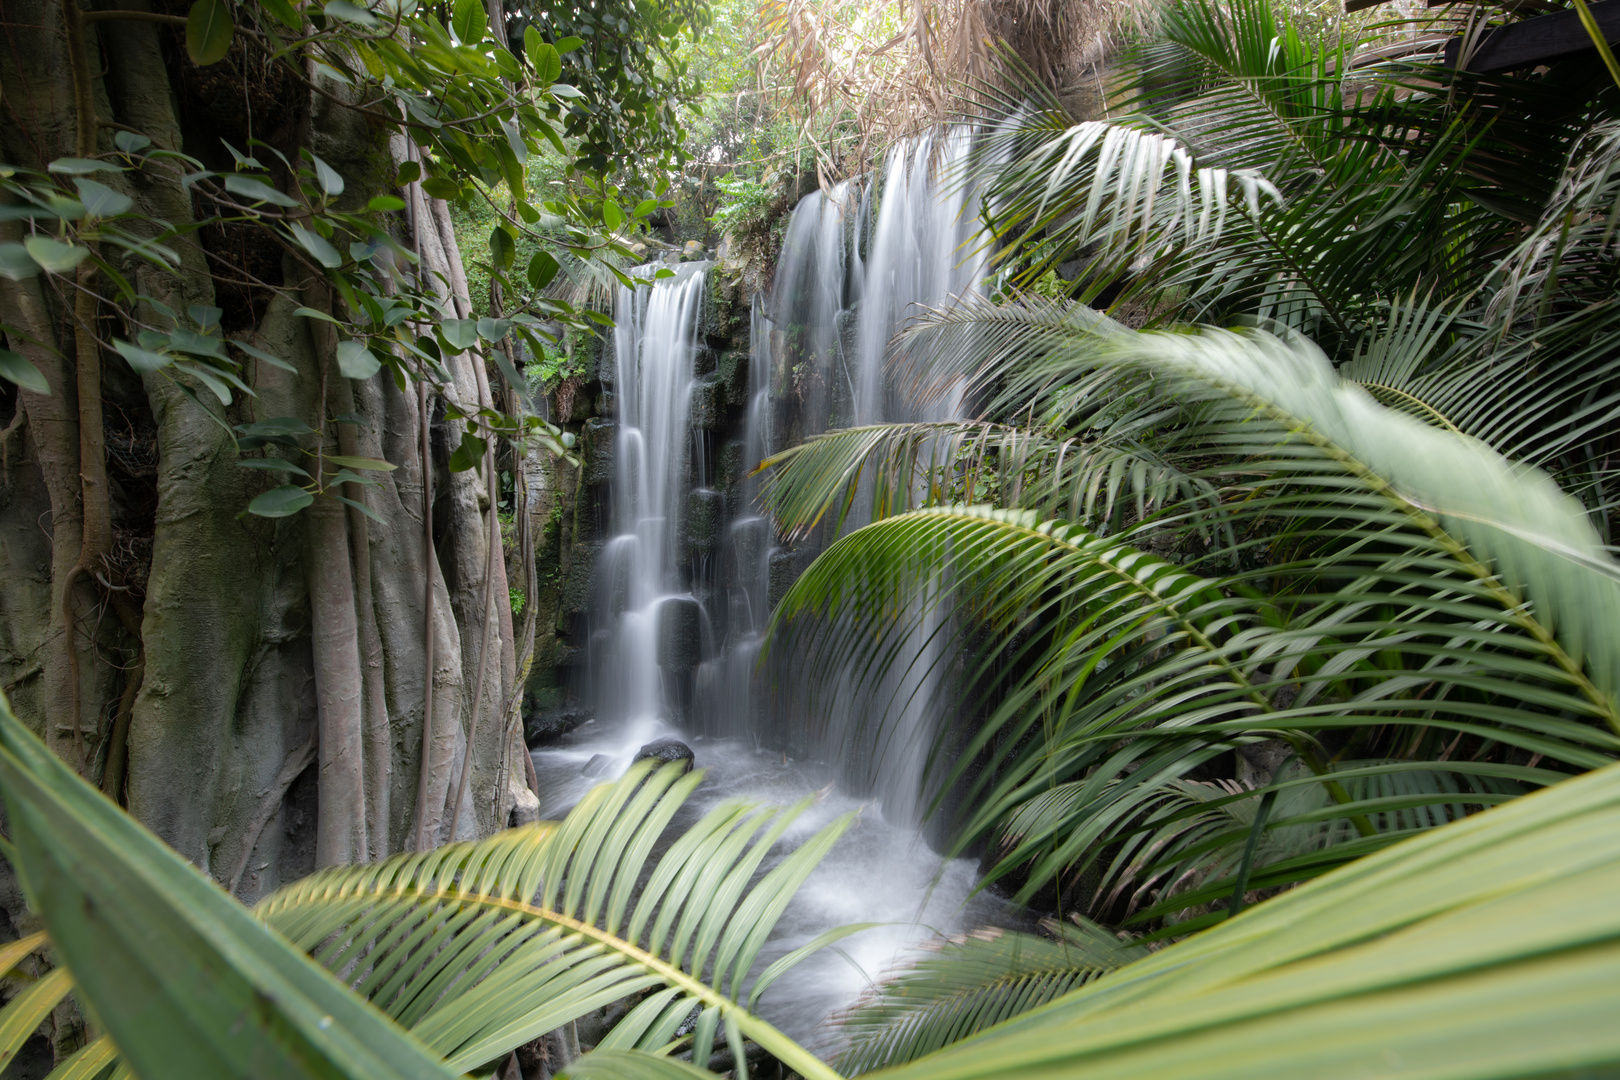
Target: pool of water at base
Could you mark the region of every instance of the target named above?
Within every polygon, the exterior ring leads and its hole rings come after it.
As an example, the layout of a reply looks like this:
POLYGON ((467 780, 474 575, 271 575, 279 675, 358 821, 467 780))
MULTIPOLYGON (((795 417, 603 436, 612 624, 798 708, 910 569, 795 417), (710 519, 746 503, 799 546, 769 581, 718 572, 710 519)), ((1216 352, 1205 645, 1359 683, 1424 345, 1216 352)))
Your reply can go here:
POLYGON ((677 738, 690 745, 706 778, 673 823, 671 835, 722 801, 734 798, 786 806, 814 793, 819 800, 795 821, 761 869, 761 874, 839 815, 859 809, 859 817, 795 895, 757 960, 753 973, 832 927, 865 921, 885 924, 847 938, 798 965, 763 994, 759 1009, 764 1018, 826 1059, 836 1054, 843 1042, 830 1020, 928 940, 987 926, 1032 929, 1032 914, 986 891, 974 893, 978 868, 972 859, 943 859, 911 829, 886 822, 876 801, 853 798, 832 784, 832 770, 821 763, 796 761, 742 739, 715 740, 687 736, 657 720, 607 726, 592 722, 570 734, 561 744, 532 751, 543 799, 541 818, 559 819, 593 786, 622 775, 641 746, 658 738, 677 738), (604 756, 589 777, 582 772, 598 754, 604 756))

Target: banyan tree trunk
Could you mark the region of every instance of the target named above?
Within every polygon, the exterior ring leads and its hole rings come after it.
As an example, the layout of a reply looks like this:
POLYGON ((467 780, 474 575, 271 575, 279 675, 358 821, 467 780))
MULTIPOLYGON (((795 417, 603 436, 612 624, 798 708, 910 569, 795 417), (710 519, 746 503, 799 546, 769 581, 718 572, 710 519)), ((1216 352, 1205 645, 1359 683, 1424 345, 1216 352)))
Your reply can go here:
MULTIPOLYGON (((471 780, 459 832, 481 836, 504 823, 522 767, 501 745, 514 682, 512 625, 502 552, 490 550, 484 474, 447 470, 460 423, 432 422, 426 474, 415 385, 401 390, 386 371, 362 382, 339 375, 330 339, 297 314, 311 274, 260 229, 209 225, 171 242, 182 259, 179 274, 107 255, 141 293, 179 312, 198 304, 223 309, 223 332, 293 363, 296 375, 250 360, 242 378, 256 393, 223 406, 170 370, 139 374, 100 342, 136 334, 113 304, 93 298, 76 310, 75 282, 53 275, 0 283, 0 321, 12 329, 4 345, 34 361, 53 389, 43 396, 0 383, 0 682, 18 712, 56 751, 192 861, 248 901, 323 864, 372 859, 411 847, 419 817, 430 842, 444 841, 462 756, 471 754, 471 780), (267 519, 241 513, 252 498, 281 480, 241 466, 229 428, 284 415, 327 432, 329 453, 385 459, 398 467, 363 490, 346 486, 381 522, 326 497, 292 518, 267 519), (493 663, 476 665, 486 564, 494 573, 493 663), (107 520, 108 548, 84 559, 86 501, 107 520), (430 568, 423 538, 423 487, 433 491, 432 532, 438 565, 430 568), (82 408, 83 367, 99 362, 99 408, 82 408), (477 722, 468 714, 480 665, 486 676, 477 722), (428 679, 434 687, 432 716, 422 708, 428 679), (431 626, 424 610, 429 588, 437 594, 431 626)), ((88 73, 97 153, 110 152, 114 131, 131 129, 228 172, 229 150, 260 139, 294 160, 305 145, 345 177, 344 205, 360 206, 381 192, 406 195, 422 212, 390 215, 398 237, 451 283, 451 301, 466 309, 465 279, 444 204, 394 188, 397 153, 386 128, 282 75, 256 40, 239 33, 226 60, 199 70, 186 57, 181 28, 135 20, 85 25, 81 57, 70 53, 63 0, 0 0, 0 160, 35 170, 74 152, 80 119, 72 72, 88 73)), ((205 213, 173 176, 137 171, 99 176, 134 200, 137 214, 185 226, 205 213)), ((482 356, 449 357, 454 384, 434 390, 469 406, 493 403, 482 356)), ((148 0, 153 11, 184 14, 184 4, 148 0)))

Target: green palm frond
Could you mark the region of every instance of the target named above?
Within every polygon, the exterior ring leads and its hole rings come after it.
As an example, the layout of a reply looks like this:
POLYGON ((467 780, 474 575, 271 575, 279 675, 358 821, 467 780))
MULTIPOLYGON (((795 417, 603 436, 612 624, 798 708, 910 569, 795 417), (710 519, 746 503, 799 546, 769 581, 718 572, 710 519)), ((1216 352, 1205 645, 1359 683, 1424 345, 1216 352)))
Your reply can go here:
MULTIPOLYGON (((1311 825, 1312 850, 1262 866, 1267 886, 1307 877, 1474 807, 1613 759, 1617 658, 1601 628, 1620 598, 1615 570, 1580 506, 1538 470, 1513 465, 1480 442, 1381 406, 1307 345, 1256 333, 1112 335, 1089 350, 1053 351, 1030 363, 1027 375, 1056 385, 1104 367, 1133 372, 1179 409, 1158 444, 1173 461, 1204 460, 1203 477, 1220 482, 1242 544, 1220 557, 1258 560, 1257 568, 1210 578, 1139 549, 1175 518, 1173 508, 1112 539, 1025 511, 939 506, 880 521, 833 544, 784 597, 772 629, 814 673, 846 672, 854 687, 874 687, 919 656, 910 643, 922 631, 974 644, 979 661, 963 674, 966 712, 982 718, 953 766, 936 757, 932 782, 967 811, 957 823, 964 837, 1007 836, 996 872, 1023 875, 1025 892, 1094 860, 1112 843, 1150 856, 1128 874, 1149 882, 1178 879, 1188 859, 1246 843, 1235 827, 1200 848, 1138 842, 1165 827, 1163 792, 1209 759, 1263 738, 1283 738, 1306 765, 1322 803, 1273 818, 1265 832, 1311 825), (1419 759, 1441 779, 1401 791, 1393 778, 1412 768, 1419 759), (1375 760, 1341 777, 1330 756, 1352 749, 1375 760), (1461 739, 1487 760, 1435 765, 1461 739)), ((927 653, 949 664, 954 647, 927 653)), ((1203 870, 1205 884, 1232 876, 1203 870)), ((877 708, 860 722, 882 726, 877 708)))
POLYGON ((1109 417, 1106 428, 1067 439, 1011 425, 954 421, 880 425, 837 430, 805 440, 763 462, 760 469, 775 469, 764 485, 761 498, 783 532, 793 536, 808 534, 832 511, 834 529, 840 531, 864 480, 867 484, 869 518, 878 519, 924 506, 994 497, 1009 505, 1046 510, 1056 515, 1099 522, 1141 520, 1168 504, 1200 519, 1204 529, 1221 528, 1226 518, 1215 485, 1201 476, 1189 475, 1155 453, 1141 436, 1164 411, 1162 406, 1109 417))
MULTIPOLYGON (((5 799, 11 841, 5 855, 17 871, 31 910, 42 918, 56 959, 70 975, 74 991, 125 1054, 120 1068, 146 1077, 297 1078, 449 1080, 452 1075, 420 1043, 259 922, 241 905, 62 763, 15 717, 0 694, 0 793, 5 799)), ((113 1044, 104 1037, 59 1066, 55 1077, 91 1080, 110 1064, 113 1044)), ((34 985, 38 1000, 54 995, 68 977, 52 975, 34 985)))
POLYGON ((850 1040, 836 1061, 840 1071, 853 1075, 908 1062, 1037 1007, 1146 954, 1145 948, 1126 944, 1099 927, 1051 925, 1055 938, 992 928, 930 943, 835 1020, 840 1033, 850 1040))
POLYGON ((264 921, 304 948, 459 1070, 478 1065, 605 1004, 637 994, 643 998, 601 1043, 604 1048, 658 1050, 672 1041, 681 1024, 698 1009, 692 1060, 704 1065, 719 1032, 741 1059, 743 1039, 753 1040, 806 1077, 830 1075, 825 1067, 770 1025, 736 1003, 759 950, 796 889, 854 818, 839 817, 750 886, 771 848, 811 800, 780 811, 734 800, 721 804, 681 835, 651 868, 647 864, 668 823, 703 776, 641 762, 617 783, 597 787, 562 821, 509 830, 481 842, 456 844, 367 866, 326 870, 271 895, 256 909, 264 921))
POLYGON ((1620 1065, 1620 1032, 1611 1021, 1620 1001, 1620 911, 1611 899, 1620 882, 1620 766, 1612 766, 1406 841, 1254 907, 1219 927, 1168 947, 980 1035, 882 1075, 886 1080, 1000 1080, 1077 1075, 1095 1078, 1319 1077, 1328 1080, 1421 1073, 1474 1078, 1610 1072, 1620 1065))

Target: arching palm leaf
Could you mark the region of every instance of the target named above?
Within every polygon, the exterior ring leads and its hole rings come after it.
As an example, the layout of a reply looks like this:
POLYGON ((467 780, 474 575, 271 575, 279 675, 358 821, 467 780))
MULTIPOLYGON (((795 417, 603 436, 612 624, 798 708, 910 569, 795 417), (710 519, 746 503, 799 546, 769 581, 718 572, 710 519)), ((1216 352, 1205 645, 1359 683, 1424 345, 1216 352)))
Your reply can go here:
POLYGON ((820 831, 749 887, 770 850, 810 801, 782 811, 731 800, 712 810, 677 839, 651 869, 646 864, 664 830, 703 775, 645 761, 616 783, 595 788, 562 822, 508 830, 482 842, 457 844, 368 866, 324 871, 275 893, 258 907, 261 917, 342 977, 459 1070, 478 1065, 605 1004, 634 995, 645 995, 601 1044, 607 1048, 662 1049, 696 1009, 693 1061, 703 1065, 719 1032, 741 1059, 743 1039, 753 1040, 806 1077, 827 1076, 827 1068, 767 1023, 735 1003, 756 957, 793 893, 853 819, 847 814, 820 831))
POLYGON ((839 1032, 851 1041, 836 1061, 840 1070, 850 1075, 908 1062, 1058 998, 1073 989, 1147 954, 1144 948, 1127 944, 1095 925, 1070 926, 1053 923, 1054 938, 991 928, 930 944, 836 1019, 839 1032))
MULTIPOLYGON (((1323 850, 1267 867, 1267 883, 1310 875, 1453 815, 1445 806, 1491 804, 1517 784, 1545 784, 1561 774, 1525 762, 1536 755, 1566 771, 1602 765, 1617 749, 1613 697, 1618 662, 1599 627, 1620 598, 1615 572, 1580 508, 1543 475, 1510 465, 1482 444, 1380 406, 1308 348, 1259 334, 1198 335, 1115 335, 1089 352, 1052 353, 1040 361, 1051 379, 1108 366, 1136 372, 1183 407, 1166 434, 1171 455, 1204 456, 1207 477, 1220 479, 1258 569, 1209 579, 1133 548, 1130 536, 1110 540, 1026 513, 960 507, 923 510, 874 524, 839 541, 799 580, 779 610, 775 633, 792 635, 796 654, 869 685, 917 656, 910 648, 943 571, 955 617, 946 633, 973 635, 983 659, 966 677, 981 726, 955 768, 939 762, 936 792, 968 784, 951 802, 976 807, 959 822, 966 837, 993 835, 1023 809, 998 872, 1020 871, 1031 889, 1095 858, 1103 847, 1137 836, 1168 785, 1215 756, 1264 737, 1289 740, 1328 803, 1274 820, 1269 829, 1314 823, 1323 850), (1459 779, 1400 792, 1389 785, 1411 762, 1361 764, 1341 781, 1328 756, 1355 746, 1431 759, 1461 738, 1474 748, 1517 747, 1516 755, 1432 769, 1459 779)), ((1173 844, 1133 871, 1145 880, 1181 873, 1173 844)), ((1146 541, 1162 518, 1137 527, 1146 541)))

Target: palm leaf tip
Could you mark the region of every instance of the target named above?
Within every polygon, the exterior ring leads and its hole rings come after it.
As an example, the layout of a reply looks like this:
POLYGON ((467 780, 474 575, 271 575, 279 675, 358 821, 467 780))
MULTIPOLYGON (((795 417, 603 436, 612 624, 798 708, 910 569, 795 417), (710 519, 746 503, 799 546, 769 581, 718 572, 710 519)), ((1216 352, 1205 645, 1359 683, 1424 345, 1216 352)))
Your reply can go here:
POLYGON ((1581 505, 1538 468, 1512 462, 1479 441, 1380 405, 1362 387, 1339 377, 1320 350, 1300 340, 1285 342, 1267 333, 1206 330, 1195 334, 1143 333, 1102 350, 1106 362, 1138 366, 1162 375, 1191 399, 1222 397, 1247 410, 1259 410, 1313 444, 1372 490, 1403 510, 1484 580, 1500 581, 1505 605, 1513 609, 1528 599, 1531 609, 1521 615, 1528 628, 1561 656, 1559 662, 1572 678, 1587 681, 1594 713, 1620 732, 1616 696, 1620 691, 1620 640, 1610 630, 1620 622, 1620 573, 1581 505))
POLYGON ((486 840, 314 875, 267 898, 259 910, 265 920, 316 955, 456 1068, 474 1067, 609 1003, 647 993, 601 1044, 612 1050, 659 1050, 694 1009, 727 1023, 707 1027, 731 1041, 753 1040, 809 1078, 820 1063, 734 999, 794 891, 853 820, 850 814, 833 821, 762 875, 760 871, 783 834, 809 802, 783 809, 728 799, 681 833, 654 858, 672 820, 704 777, 701 771, 644 761, 617 781, 595 787, 562 821, 506 831, 486 840))
POLYGON ((1053 1000, 1141 954, 1095 927, 1064 928, 1052 923, 1056 939, 1017 931, 988 928, 926 944, 910 962, 871 990, 836 1020, 839 1032, 850 1041, 836 1061, 841 1070, 851 1074, 909 1062, 1053 1000))

